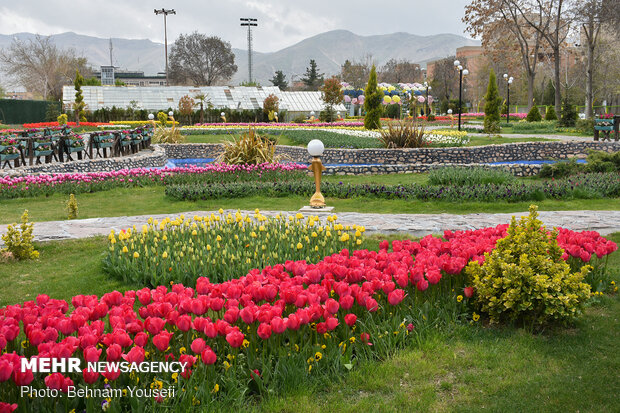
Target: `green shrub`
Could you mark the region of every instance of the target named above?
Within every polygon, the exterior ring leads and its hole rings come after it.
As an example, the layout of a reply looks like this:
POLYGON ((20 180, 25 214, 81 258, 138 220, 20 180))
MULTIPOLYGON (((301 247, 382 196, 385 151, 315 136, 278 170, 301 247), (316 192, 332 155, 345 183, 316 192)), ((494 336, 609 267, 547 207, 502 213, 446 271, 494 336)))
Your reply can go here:
POLYGON ((594 120, 592 119, 577 119, 575 126, 578 132, 585 134, 589 134, 592 135, 594 130, 594 120))
POLYGON ((561 113, 561 117, 559 123, 560 126, 567 127, 571 127, 575 126, 576 121, 578 117, 574 106, 568 103, 568 100, 565 99, 562 105, 561 113))
POLYGON ((59 125, 66 125, 68 121, 68 115, 66 114, 62 114, 57 117, 57 121, 59 125))
POLYGON ((553 164, 545 164, 541 169, 538 175, 539 177, 548 178, 562 178, 584 172, 587 167, 583 164, 579 164, 576 162, 576 158, 573 158, 567 162, 557 162, 553 164))
POLYGON ((545 118, 543 118, 547 121, 556 120, 558 119, 556 114, 555 109, 553 105, 549 105, 546 107, 545 118))
POLYGON ((526 120, 528 122, 538 122, 542 120, 542 118, 539 111, 537 106, 535 105, 534 104, 528 113, 526 120))
POLYGON ((493 69, 490 70, 489 81, 485 98, 485 108, 484 129, 485 133, 499 133, 500 129, 499 125, 500 121, 500 104, 501 98, 499 97, 495 73, 493 69))
POLYGON ((620 151, 613 153, 609 153, 601 151, 591 151, 588 156, 587 161, 587 165, 586 169, 590 172, 620 172, 620 151))
POLYGON ((230 141, 224 142, 224 151, 217 161, 235 165, 246 164, 250 164, 273 163, 278 161, 280 157, 275 155, 276 144, 268 136, 264 136, 257 133, 251 127, 248 132, 230 141))
POLYGON ((400 105, 396 104, 391 104, 386 106, 385 111, 386 117, 393 119, 400 119, 401 109, 400 105))
POLYGON ((73 219, 77 219, 78 215, 78 203, 76 198, 74 194, 72 193, 71 192, 68 202, 67 200, 66 208, 69 220, 73 219))
POLYGON ((550 133, 555 132, 557 123, 556 121, 544 121, 534 122, 520 121, 512 124, 514 134, 515 133, 550 133))
POLYGON ((475 290, 475 305, 480 312, 488 314, 492 323, 509 322, 521 323, 528 326, 539 326, 554 322, 567 322, 577 317, 590 295, 590 286, 583 281, 592 267, 586 265, 578 272, 572 274, 569 264, 561 258, 564 252, 558 245, 556 230, 548 233, 538 217, 537 206, 531 205, 529 217, 523 217, 519 221, 513 216, 506 238, 497 241, 496 248, 490 253, 485 253, 485 260, 482 265, 477 261, 471 262, 466 268, 466 272, 475 290))
POLYGON ((445 167, 443 168, 434 169, 429 172, 429 184, 434 185, 454 185, 467 186, 483 184, 504 184, 516 181, 515 177, 507 171, 500 169, 488 169, 480 167, 471 168, 461 167, 445 167))
POLYGON ((373 65, 370 72, 369 79, 365 92, 364 108, 366 112, 364 120, 364 127, 367 129, 378 129, 381 127, 380 120, 382 113, 382 107, 381 103, 384 95, 377 87, 377 78, 375 65, 373 65))
POLYGON ((32 233, 33 231, 33 224, 29 223, 28 210, 25 210, 21 218, 21 224, 19 228, 15 228, 17 224, 9 225, 8 224, 6 233, 1 237, 5 244, 5 248, 0 251, 0 252, 12 254, 12 257, 19 260, 28 259, 35 259, 39 257, 39 252, 34 249, 33 241, 34 237, 32 233))
POLYGON ((388 122, 388 128, 381 131, 381 136, 380 140, 385 148, 418 148, 424 146, 426 146, 424 136, 425 131, 423 127, 412 121, 401 121, 397 122, 388 122))

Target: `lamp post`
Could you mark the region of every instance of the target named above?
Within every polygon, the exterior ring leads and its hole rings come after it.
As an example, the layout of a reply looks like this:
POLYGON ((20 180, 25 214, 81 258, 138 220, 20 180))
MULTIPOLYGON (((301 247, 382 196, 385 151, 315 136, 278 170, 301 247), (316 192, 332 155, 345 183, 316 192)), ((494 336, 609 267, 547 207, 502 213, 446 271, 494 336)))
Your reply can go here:
POLYGON ((507 118, 507 123, 509 123, 510 103, 510 83, 511 85, 514 79, 511 75, 509 78, 508 74, 504 74, 503 77, 506 80, 507 84, 507 108, 506 112, 507 118))
POLYGON ((327 169, 322 164, 320 157, 323 153, 324 149, 324 144, 319 139, 314 139, 309 142, 307 148, 308 152, 313 158, 312 162, 308 169, 310 169, 314 174, 315 188, 315 192, 310 201, 310 206, 313 208, 323 208, 326 206, 324 198, 320 190, 322 172, 327 169))
POLYGON ((469 75, 469 71, 466 69, 464 69, 459 60, 455 60, 454 63, 455 68, 459 71, 459 96, 458 119, 458 128, 459 132, 461 129, 462 99, 462 86, 463 76, 469 75))
POLYGON ((165 54, 166 76, 166 86, 169 86, 168 73, 169 72, 168 68, 168 64, 167 41, 167 15, 170 14, 176 14, 176 11, 173 9, 168 9, 162 8, 161 10, 155 9, 154 12, 157 15, 163 14, 164 18, 165 45, 165 54))
POLYGON ((226 118, 225 114, 226 116, 225 112, 221 112, 221 119, 222 119, 225 124, 226 122, 226 118))

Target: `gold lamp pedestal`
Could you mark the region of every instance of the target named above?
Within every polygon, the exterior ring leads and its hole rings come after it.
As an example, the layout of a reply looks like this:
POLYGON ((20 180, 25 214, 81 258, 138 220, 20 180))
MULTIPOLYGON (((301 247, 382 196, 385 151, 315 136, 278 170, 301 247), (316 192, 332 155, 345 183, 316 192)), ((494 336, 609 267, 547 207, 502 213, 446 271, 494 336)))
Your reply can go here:
POLYGON ((319 157, 313 157, 312 163, 308 168, 314 173, 315 187, 315 191, 314 195, 310 198, 310 206, 313 208, 323 208, 326 206, 325 201, 320 189, 321 183, 322 172, 326 170, 321 161, 319 157))

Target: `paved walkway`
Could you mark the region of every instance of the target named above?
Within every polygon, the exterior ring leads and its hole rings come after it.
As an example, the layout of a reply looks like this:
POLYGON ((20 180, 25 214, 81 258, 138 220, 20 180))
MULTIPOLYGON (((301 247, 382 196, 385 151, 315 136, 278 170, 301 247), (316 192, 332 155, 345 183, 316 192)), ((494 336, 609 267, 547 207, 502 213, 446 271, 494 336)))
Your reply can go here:
MULTIPOLYGON (((521 216, 527 212, 494 214, 484 213, 460 215, 448 214, 372 214, 349 212, 336 213, 342 225, 356 224, 365 226, 368 233, 407 233, 413 236, 422 236, 432 233, 441 233, 445 230, 463 230, 483 228, 509 222, 512 215, 521 216)), ((181 214, 163 214, 126 217, 95 218, 65 221, 36 222, 34 228, 35 240, 42 241, 84 238, 97 235, 108 235, 112 228, 116 231, 133 226, 139 228, 146 223, 149 217, 160 220, 167 216, 177 216, 181 214)), ((597 231, 603 235, 620 231, 620 211, 541 211, 540 218, 548 227, 559 226, 579 231, 588 230, 597 231)), ((212 211, 190 211, 183 214, 191 217, 195 215, 210 215, 212 211)), ((260 211, 265 215, 275 216, 279 211, 260 211)), ((1 225, 0 233, 6 232, 6 225, 1 225)), ((245 214, 252 215, 254 211, 241 211, 245 214)), ((284 212, 289 215, 297 212, 284 212)), ((234 210, 226 210, 234 213, 234 210)))

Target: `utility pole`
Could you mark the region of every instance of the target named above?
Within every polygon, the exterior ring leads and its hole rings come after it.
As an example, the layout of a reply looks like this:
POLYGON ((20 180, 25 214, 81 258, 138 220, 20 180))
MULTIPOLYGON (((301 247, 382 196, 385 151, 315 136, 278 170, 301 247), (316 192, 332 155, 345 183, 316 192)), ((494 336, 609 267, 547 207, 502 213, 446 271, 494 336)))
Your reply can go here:
POLYGON ((248 70, 249 74, 248 83, 252 83, 252 37, 251 28, 257 26, 257 19, 253 18, 240 18, 241 26, 247 26, 248 28, 247 41, 248 39, 248 70))
POLYGON ((165 45, 165 54, 166 76, 166 86, 170 85, 169 84, 169 80, 168 78, 169 76, 168 63, 167 40, 167 15, 170 14, 175 14, 176 16, 176 11, 173 9, 167 9, 163 8, 159 10, 155 8, 154 13, 157 15, 163 14, 164 18, 165 45))

